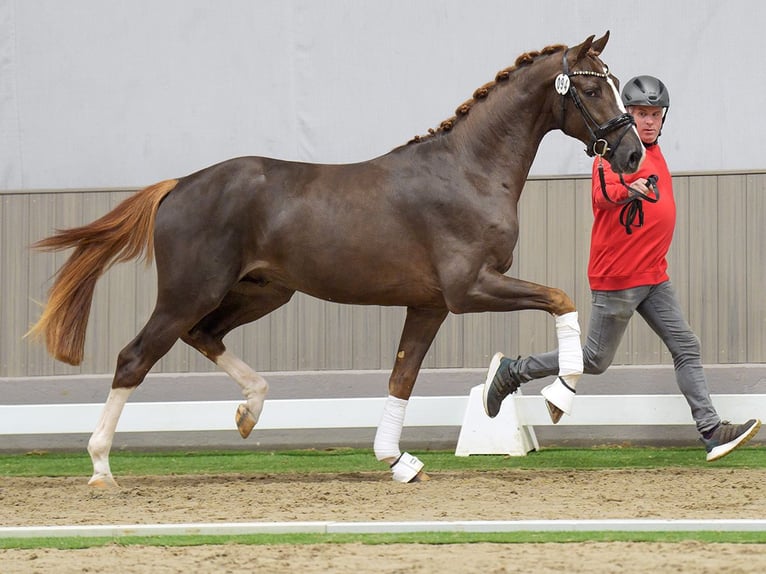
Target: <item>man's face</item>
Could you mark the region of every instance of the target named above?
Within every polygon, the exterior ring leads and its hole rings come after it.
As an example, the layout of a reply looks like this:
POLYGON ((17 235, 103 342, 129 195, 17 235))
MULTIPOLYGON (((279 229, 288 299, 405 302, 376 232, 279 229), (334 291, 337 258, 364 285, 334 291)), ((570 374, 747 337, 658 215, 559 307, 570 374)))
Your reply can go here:
POLYGON ((633 117, 636 123, 636 127, 641 140, 645 144, 651 144, 655 142, 659 135, 665 110, 661 107, 637 105, 628 107, 628 111, 633 117))

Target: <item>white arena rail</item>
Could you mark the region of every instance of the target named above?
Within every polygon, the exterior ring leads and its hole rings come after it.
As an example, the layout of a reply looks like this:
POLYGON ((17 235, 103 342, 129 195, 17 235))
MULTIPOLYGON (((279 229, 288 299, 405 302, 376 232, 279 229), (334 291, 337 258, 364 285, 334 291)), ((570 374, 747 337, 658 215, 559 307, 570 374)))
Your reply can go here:
MULTIPOLYGON (((295 429, 369 428, 377 427, 386 398, 335 398, 331 399, 301 399, 267 400, 256 430, 295 429)), ((557 426, 580 425, 692 425, 686 400, 680 395, 582 395, 575 399, 572 415, 563 417, 557 426)), ((129 402, 125 407, 116 432, 155 432, 235 430, 234 414, 240 401, 185 401, 181 402, 129 402)), ((0 405, 0 435, 71 433, 92 433, 103 404, 84 404, 0 405)), ((410 401, 405 418, 405 427, 463 426, 469 405, 469 396, 435 397, 413 396, 410 401)), ((738 420, 757 416, 766 420, 766 394, 721 394, 711 396, 722 418, 738 420)), ((552 425, 541 396, 514 396, 520 425, 532 427, 552 425)))

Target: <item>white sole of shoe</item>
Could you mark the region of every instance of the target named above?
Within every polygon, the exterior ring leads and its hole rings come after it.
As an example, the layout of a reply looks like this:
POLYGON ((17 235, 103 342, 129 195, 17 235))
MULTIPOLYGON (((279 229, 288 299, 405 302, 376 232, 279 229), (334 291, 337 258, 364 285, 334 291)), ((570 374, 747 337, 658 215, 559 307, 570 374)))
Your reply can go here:
POLYGON ((483 396, 482 396, 485 413, 489 417, 490 415, 488 411, 487 396, 490 387, 496 373, 500 365, 501 360, 504 356, 502 352, 497 352, 493 357, 488 368, 483 390, 483 396))
POLYGON ((707 455, 706 462, 711 462, 719 459, 723 457, 752 438, 758 431, 761 425, 761 421, 756 419, 755 423, 744 433, 734 441, 713 448, 707 455))

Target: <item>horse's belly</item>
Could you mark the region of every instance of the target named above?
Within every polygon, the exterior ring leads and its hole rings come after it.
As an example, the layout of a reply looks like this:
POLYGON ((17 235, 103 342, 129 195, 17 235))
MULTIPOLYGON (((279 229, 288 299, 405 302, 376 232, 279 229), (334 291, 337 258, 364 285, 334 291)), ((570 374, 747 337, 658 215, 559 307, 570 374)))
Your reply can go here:
POLYGON ((349 263, 339 262, 331 267, 302 266, 299 273, 291 273, 289 282, 294 289, 320 299, 347 304, 398 306, 444 306, 444 300, 442 292, 436 280, 425 270, 400 269, 390 270, 376 265, 356 265, 349 263))

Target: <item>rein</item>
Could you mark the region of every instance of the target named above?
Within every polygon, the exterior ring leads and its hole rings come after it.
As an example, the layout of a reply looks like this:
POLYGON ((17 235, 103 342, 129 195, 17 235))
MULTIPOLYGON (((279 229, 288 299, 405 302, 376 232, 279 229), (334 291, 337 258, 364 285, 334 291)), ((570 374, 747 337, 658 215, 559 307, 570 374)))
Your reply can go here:
POLYGON ((612 200, 607 194, 602 155, 598 155, 598 167, 599 181, 603 197, 610 203, 623 206, 619 216, 620 223, 625 229, 627 234, 632 234, 632 226, 642 227, 644 222, 643 201, 647 201, 651 203, 655 203, 659 201, 660 197, 659 191, 657 186, 658 176, 654 175, 650 175, 647 179, 646 186, 653 191, 653 196, 648 195, 626 184, 621 173, 620 176, 620 182, 628 191, 629 197, 624 200, 616 201, 612 200), (638 217, 638 224, 634 223, 638 217))
POLYGON ((607 195, 603 164, 604 157, 613 154, 629 130, 636 124, 631 114, 626 112, 615 117, 602 124, 598 124, 584 105, 571 80, 572 76, 592 76, 608 80, 608 67, 603 73, 587 70, 578 70, 570 72, 566 57, 569 50, 565 50, 563 57, 563 72, 555 79, 555 90, 562 96, 562 126, 565 118, 566 95, 570 96, 581 115, 591 137, 586 153, 592 157, 597 156, 599 179, 602 194, 609 203, 624 206, 620 212, 620 223, 625 229, 627 234, 632 234, 632 227, 642 227, 644 222, 643 201, 655 203, 661 198, 657 186, 658 177, 654 175, 648 176, 646 184, 654 194, 648 195, 626 184, 621 173, 620 181, 630 196, 624 200, 614 201, 607 195), (610 148, 605 136, 605 134, 623 128, 617 139, 614 148, 610 148))

